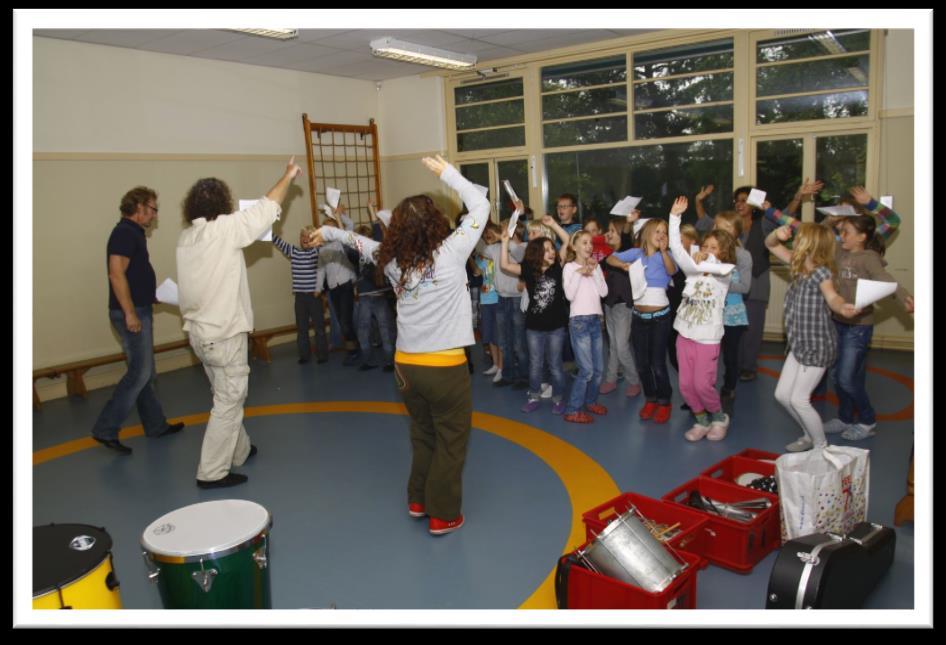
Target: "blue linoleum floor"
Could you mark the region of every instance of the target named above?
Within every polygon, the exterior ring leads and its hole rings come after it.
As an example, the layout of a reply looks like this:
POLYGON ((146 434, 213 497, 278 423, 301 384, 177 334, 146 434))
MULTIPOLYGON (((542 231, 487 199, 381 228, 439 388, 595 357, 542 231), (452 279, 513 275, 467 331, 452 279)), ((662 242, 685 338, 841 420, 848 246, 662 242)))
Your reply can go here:
MULTIPOLYGON (((271 571, 273 608, 406 609, 516 609, 547 577, 568 541, 573 511, 563 483, 541 458, 521 446, 484 430, 473 431, 464 479, 464 528, 440 539, 427 535, 426 522, 407 517, 405 485, 410 463, 407 416, 335 412, 251 417, 244 423, 260 454, 238 471, 249 475, 249 483, 224 490, 200 491, 194 481, 204 424, 190 426, 178 435, 154 440, 136 436, 126 441, 135 454, 124 458, 98 446, 33 467, 33 524, 77 522, 106 527, 114 542, 114 560, 125 608, 161 608, 158 592, 147 579, 139 543, 144 528, 164 513, 204 500, 234 498, 255 500, 272 512, 271 571)), ((636 415, 643 398, 625 399, 621 389, 598 399, 610 412, 586 427, 567 423, 552 414, 548 403, 532 414, 523 414, 524 392, 490 385, 479 350, 475 349, 474 410, 529 424, 573 445, 600 465, 620 489, 658 498, 731 454, 749 447, 778 453, 800 433, 773 398, 775 379, 765 375, 738 387, 734 420, 725 441, 690 444, 682 436, 691 423, 675 390, 673 416, 667 425, 641 424, 636 415)), ((272 364, 252 360, 248 407, 317 401, 399 401, 392 374, 343 367, 337 352, 326 365, 297 365, 293 343, 272 347, 272 364)), ((831 442, 871 449, 870 520, 892 526, 893 506, 903 496, 913 437, 913 420, 880 422, 877 436, 854 445, 834 436, 831 442)), ((775 552, 744 576, 711 565, 698 574, 698 607, 702 609, 762 609, 775 552)), ((48 401, 33 416, 34 451, 86 436, 112 391, 107 387, 79 398, 48 401)), ((874 609, 908 609, 914 606, 913 524, 898 527, 895 565, 865 606, 874 609)), ((158 393, 169 418, 204 413, 212 407, 209 386, 200 366, 159 375, 158 393)), ((912 403, 912 391, 889 378, 869 372, 868 387, 878 413, 892 413, 912 403)), ((912 354, 872 350, 868 363, 913 378, 912 354)), ((831 403, 819 403, 826 420, 837 415, 831 403)), ((765 344, 762 354, 781 355, 781 345, 765 344)), ((777 371, 781 362, 767 358, 762 364, 777 371)))

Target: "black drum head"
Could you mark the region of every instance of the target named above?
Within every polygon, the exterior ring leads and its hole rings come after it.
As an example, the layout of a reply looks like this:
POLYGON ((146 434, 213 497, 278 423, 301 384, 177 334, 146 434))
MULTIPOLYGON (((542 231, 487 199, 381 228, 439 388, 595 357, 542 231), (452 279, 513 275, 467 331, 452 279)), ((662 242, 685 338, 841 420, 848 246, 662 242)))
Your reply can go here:
POLYGON ((33 528, 33 597, 42 595, 76 581, 95 569, 111 551, 112 541, 107 532, 100 528, 83 524, 52 524, 33 528))

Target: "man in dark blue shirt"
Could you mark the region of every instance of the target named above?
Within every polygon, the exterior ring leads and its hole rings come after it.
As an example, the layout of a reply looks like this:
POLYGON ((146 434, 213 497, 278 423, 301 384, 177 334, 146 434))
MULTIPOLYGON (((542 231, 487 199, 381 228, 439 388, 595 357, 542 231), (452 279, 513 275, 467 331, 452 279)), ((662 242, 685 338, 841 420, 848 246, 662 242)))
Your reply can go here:
POLYGON ((119 429, 133 407, 137 408, 146 436, 159 437, 178 432, 184 427, 183 423, 169 425, 153 389, 155 375, 153 345, 152 305, 155 300, 156 280, 149 258, 145 231, 158 215, 156 191, 140 185, 126 193, 120 204, 122 218, 112 231, 107 244, 107 269, 109 281, 109 317, 121 340, 128 368, 96 422, 92 430, 93 438, 108 448, 126 456, 133 451, 118 440, 119 429))

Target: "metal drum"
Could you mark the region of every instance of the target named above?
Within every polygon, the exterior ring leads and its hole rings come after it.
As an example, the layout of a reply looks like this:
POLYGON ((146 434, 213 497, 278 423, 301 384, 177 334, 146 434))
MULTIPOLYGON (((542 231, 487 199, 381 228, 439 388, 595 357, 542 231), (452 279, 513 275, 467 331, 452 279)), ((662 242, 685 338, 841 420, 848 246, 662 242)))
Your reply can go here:
POLYGON ((52 524, 33 528, 33 609, 120 609, 122 605, 118 588, 119 584, 112 565, 112 541, 105 529, 83 524, 52 524))
POLYGON ((163 606, 168 609, 271 609, 268 538, 272 524, 272 516, 262 505, 244 500, 218 500, 186 506, 162 516, 146 528, 141 538, 142 554, 148 566, 150 579, 157 585, 163 606))
POLYGON ((667 548, 652 535, 639 518, 639 513, 634 506, 611 522, 586 549, 578 551, 578 557, 593 571, 628 583, 653 593, 664 591, 675 578, 687 568, 687 564, 676 559, 667 548))

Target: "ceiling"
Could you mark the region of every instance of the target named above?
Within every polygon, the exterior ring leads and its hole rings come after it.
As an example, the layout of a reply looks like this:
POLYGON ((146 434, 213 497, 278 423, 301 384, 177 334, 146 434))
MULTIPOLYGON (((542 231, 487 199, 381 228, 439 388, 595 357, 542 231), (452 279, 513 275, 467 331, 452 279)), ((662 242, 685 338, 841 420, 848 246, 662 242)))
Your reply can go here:
POLYGON ((381 59, 371 55, 369 41, 386 36, 419 44, 477 56, 479 66, 490 61, 655 31, 650 29, 553 29, 514 30, 504 29, 388 29, 300 29, 297 39, 282 41, 220 29, 34 29, 33 35, 125 48, 323 74, 363 80, 378 81, 414 75, 434 69, 426 66, 381 59))

